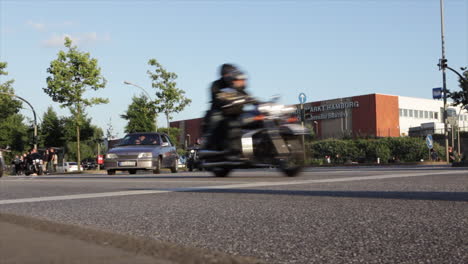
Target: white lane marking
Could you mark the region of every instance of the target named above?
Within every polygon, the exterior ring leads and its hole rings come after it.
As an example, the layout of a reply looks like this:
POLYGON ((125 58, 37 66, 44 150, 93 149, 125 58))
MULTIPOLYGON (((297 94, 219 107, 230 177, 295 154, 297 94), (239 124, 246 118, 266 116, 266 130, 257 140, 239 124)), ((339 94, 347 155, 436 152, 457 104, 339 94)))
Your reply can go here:
MULTIPOLYGON (((175 178, 174 180, 163 180, 155 179, 151 181, 147 180, 118 179, 95 180, 83 178, 84 179, 36 179, 38 178, 32 179, 26 179, 20 178, 22 179, 16 178, 18 179, 7 179, 0 181, 0 183, 3 182, 23 184, 30 183, 90 183, 107 183, 111 184, 116 183, 126 183, 130 184, 149 183, 157 184, 162 183, 195 183, 204 184, 212 182, 207 179, 200 179, 196 181, 193 180, 189 181, 180 180, 175 178)), ((230 180, 224 181, 224 180, 220 183, 244 183, 241 181, 228 181, 230 180)), ((213 184, 217 184, 214 181, 213 184)))
POLYGON ((448 174, 468 174, 464 171, 457 171, 449 172, 446 171, 442 172, 421 173, 403 174, 381 175, 354 177, 338 178, 331 179, 309 180, 283 181, 281 182, 262 182, 224 185, 181 188, 176 188, 164 190, 147 190, 125 191, 94 193, 70 195, 57 196, 43 197, 0 200, 0 205, 37 202, 54 201, 97 198, 112 197, 136 195, 153 194, 177 192, 198 191, 218 189, 232 189, 239 188, 262 187, 266 187, 290 185, 295 185, 315 183, 322 183, 345 182, 352 181, 373 180, 397 178, 410 177, 430 176, 448 174))

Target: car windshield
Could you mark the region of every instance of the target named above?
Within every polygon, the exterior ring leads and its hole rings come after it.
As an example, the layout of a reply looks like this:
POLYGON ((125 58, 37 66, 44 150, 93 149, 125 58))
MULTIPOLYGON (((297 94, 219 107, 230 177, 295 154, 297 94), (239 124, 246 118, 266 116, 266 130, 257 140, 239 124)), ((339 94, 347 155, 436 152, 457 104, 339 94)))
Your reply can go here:
POLYGON ((134 135, 128 135, 123 138, 120 145, 160 145, 159 138, 157 135, 151 134, 138 134, 134 135))

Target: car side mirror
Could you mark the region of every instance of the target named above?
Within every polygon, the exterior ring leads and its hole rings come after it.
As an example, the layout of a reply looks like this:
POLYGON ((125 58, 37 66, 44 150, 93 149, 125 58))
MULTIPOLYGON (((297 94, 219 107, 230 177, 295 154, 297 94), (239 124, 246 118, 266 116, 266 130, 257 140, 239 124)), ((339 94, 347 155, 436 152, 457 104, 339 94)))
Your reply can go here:
POLYGON ((160 145, 163 147, 168 147, 169 145, 169 143, 168 142, 164 142, 160 145))

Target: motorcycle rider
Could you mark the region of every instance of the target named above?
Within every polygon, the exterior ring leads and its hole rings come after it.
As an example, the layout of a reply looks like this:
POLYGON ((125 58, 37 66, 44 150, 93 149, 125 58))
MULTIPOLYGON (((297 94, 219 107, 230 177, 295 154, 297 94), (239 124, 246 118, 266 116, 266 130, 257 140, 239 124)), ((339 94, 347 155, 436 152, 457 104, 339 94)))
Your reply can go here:
POLYGON ((211 105, 205 116, 203 121, 202 132, 203 137, 206 139, 205 146, 210 149, 217 143, 211 141, 217 127, 219 127, 219 124, 223 119, 220 102, 216 98, 221 89, 225 88, 230 87, 230 83, 231 79, 229 77, 233 71, 237 70, 237 67, 232 64, 225 63, 220 66, 220 78, 212 83, 209 90, 211 98, 211 105))
POLYGON ((37 160, 42 160, 42 155, 36 151, 38 150, 34 148, 33 148, 27 156, 26 159, 26 169, 33 173, 38 173, 37 169, 34 166, 34 160, 39 159, 37 160))
POLYGON ((215 126, 209 142, 216 142, 217 145, 229 150, 230 158, 236 159, 237 155, 241 153, 241 134, 240 117, 243 109, 242 105, 234 106, 227 108, 223 108, 223 106, 227 105, 232 98, 232 96, 245 95, 249 94, 245 91, 247 84, 247 75, 243 72, 239 70, 232 70, 226 80, 228 83, 228 88, 221 88, 214 98, 213 104, 219 107, 222 119, 218 123, 216 128, 215 126))

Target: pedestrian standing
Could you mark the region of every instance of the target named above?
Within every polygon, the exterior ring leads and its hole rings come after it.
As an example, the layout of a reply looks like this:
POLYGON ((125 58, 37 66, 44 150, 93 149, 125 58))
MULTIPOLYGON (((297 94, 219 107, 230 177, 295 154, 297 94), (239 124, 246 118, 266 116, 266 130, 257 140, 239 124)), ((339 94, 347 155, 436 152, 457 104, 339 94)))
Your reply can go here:
MULTIPOLYGON (((50 148, 49 151, 48 160, 48 164, 49 168, 52 168, 53 164, 52 166, 52 157, 54 149, 52 148, 50 148)), ((51 170, 53 169, 48 170, 50 169, 47 169, 48 172, 51 170)))
POLYGON ((13 163, 15 171, 16 176, 21 174, 21 160, 19 156, 17 155, 16 154, 15 158, 12 163, 13 163))
POLYGON ((58 155, 56 154, 54 149, 52 147, 50 150, 51 160, 53 167, 53 172, 56 173, 57 171, 58 159, 58 155))

